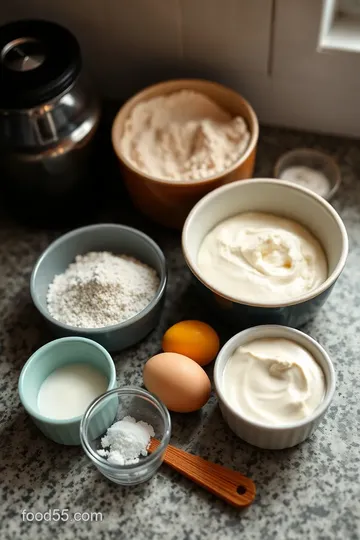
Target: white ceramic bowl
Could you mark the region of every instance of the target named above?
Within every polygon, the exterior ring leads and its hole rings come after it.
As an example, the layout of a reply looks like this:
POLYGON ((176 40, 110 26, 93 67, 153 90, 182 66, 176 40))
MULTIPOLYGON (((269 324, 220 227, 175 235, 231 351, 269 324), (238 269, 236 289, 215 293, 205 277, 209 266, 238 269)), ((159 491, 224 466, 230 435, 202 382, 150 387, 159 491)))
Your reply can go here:
POLYGON ((214 381, 220 407, 223 417, 234 433, 247 442, 260 448, 273 450, 292 447, 302 442, 311 436, 324 416, 332 400, 334 394, 336 377, 332 361, 324 349, 313 338, 298 330, 287 327, 275 325, 265 325, 247 329, 233 336, 223 347, 219 353, 214 366, 214 381), (282 338, 291 340, 303 347, 312 355, 321 367, 325 376, 326 392, 323 400, 316 410, 308 417, 299 421, 278 427, 271 426, 247 419, 232 407, 227 401, 223 385, 223 377, 224 369, 229 358, 238 347, 260 338, 282 338))
POLYGON ((194 276, 198 292, 210 308, 237 331, 261 324, 280 324, 297 328, 313 318, 324 304, 344 267, 348 252, 348 239, 346 230, 341 218, 330 204, 312 191, 282 180, 261 178, 238 181, 216 189, 199 201, 189 214, 183 229, 182 240, 183 253, 188 266, 194 276), (265 212, 291 219, 303 225, 317 238, 324 249, 328 264, 328 279, 316 288, 293 300, 269 303, 257 303, 244 300, 224 294, 221 290, 221 284, 215 287, 202 274, 197 264, 198 253, 204 237, 218 224, 228 218, 246 212, 265 212))

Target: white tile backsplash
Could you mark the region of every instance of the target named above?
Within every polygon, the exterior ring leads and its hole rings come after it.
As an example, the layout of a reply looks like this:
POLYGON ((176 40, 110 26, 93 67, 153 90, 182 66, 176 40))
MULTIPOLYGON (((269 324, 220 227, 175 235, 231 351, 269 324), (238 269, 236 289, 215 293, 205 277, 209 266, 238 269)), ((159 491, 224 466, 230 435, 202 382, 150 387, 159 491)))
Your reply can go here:
POLYGON ((272 0, 121 0, 12 0, 10 4, 1 3, 0 20, 4 21, 26 17, 41 18, 56 21, 68 27, 77 37, 81 45, 85 63, 105 96, 116 98, 125 98, 143 86, 164 79, 180 76, 197 76, 219 79, 227 69, 247 70, 266 73, 269 43, 272 0))
POLYGON ((277 0, 276 20, 274 27, 273 58, 273 75, 279 78, 298 78, 313 84, 320 82, 326 82, 331 85, 344 85, 344 81, 351 84, 353 77, 360 72, 360 54, 352 53, 335 53, 319 52, 318 47, 319 36, 323 5, 321 0, 277 0))
POLYGON ((183 41, 185 65, 187 59, 199 66, 210 67, 216 70, 240 70, 266 73, 267 69, 270 39, 272 8, 272 2, 268 0, 181 0, 182 14, 183 41))
POLYGON ((195 77, 206 78, 227 84, 244 95, 253 105, 261 121, 266 123, 360 137, 359 104, 360 54, 326 54, 317 52, 317 40, 323 4, 322 0, 8 0, 0 0, 0 23, 26 17, 39 17, 56 21, 68 27, 78 37, 83 53, 84 61, 104 97, 122 100, 149 84, 176 77, 195 77))

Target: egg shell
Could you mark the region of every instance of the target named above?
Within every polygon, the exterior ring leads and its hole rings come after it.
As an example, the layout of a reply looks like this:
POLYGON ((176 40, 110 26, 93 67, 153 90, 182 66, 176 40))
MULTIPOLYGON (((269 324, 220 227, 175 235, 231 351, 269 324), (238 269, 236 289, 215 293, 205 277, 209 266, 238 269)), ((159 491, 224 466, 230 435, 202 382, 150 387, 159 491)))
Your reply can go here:
POLYGON ((205 371, 195 362, 186 356, 176 353, 161 353, 150 358, 146 363, 143 370, 143 378, 145 386, 148 390, 156 395, 166 406, 170 411, 183 413, 197 411, 208 401, 211 391, 211 383, 205 371))

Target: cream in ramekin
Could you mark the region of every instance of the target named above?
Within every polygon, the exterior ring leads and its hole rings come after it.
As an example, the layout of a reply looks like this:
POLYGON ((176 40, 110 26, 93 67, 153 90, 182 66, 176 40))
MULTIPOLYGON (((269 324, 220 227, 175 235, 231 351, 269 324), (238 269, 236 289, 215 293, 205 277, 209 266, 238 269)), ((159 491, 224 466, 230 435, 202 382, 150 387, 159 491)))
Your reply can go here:
POLYGON ((221 410, 225 420, 233 431, 240 437, 249 443, 264 449, 281 449, 295 446, 311 436, 323 417, 331 402, 335 389, 335 372, 331 361, 325 350, 314 340, 302 332, 291 328, 275 325, 267 325, 250 328, 240 333, 229 340, 221 350, 216 361, 214 371, 214 380, 221 410), (288 422, 284 421, 284 414, 280 416, 278 424, 271 416, 264 420, 255 419, 254 416, 234 405, 234 401, 227 394, 224 382, 224 372, 230 359, 238 348, 264 338, 276 338, 288 340, 300 346, 316 361, 324 378, 323 396, 318 396, 318 405, 314 402, 309 414, 305 414, 301 419, 301 413, 296 420, 293 414, 288 422))

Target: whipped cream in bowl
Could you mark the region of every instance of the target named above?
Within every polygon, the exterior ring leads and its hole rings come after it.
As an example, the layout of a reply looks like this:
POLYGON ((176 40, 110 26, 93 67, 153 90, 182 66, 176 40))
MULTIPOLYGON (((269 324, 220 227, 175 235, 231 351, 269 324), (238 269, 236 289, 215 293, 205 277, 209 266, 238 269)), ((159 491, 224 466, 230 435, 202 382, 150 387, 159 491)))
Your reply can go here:
POLYGON ((237 334, 224 345, 217 358, 214 370, 214 382, 222 414, 229 426, 239 437, 256 446, 267 449, 282 449, 297 445, 312 435, 330 405, 335 389, 335 372, 332 362, 325 350, 313 339, 304 333, 289 327, 274 325, 265 325, 251 328, 237 334))
POLYGON ((183 228, 182 243, 184 258, 194 277, 193 281, 202 302, 218 316, 237 331, 261 324, 279 324, 298 328, 313 318, 324 305, 345 265, 348 252, 348 240, 346 230, 341 218, 329 203, 311 191, 281 180, 255 178, 231 183, 214 190, 198 202, 189 214, 183 228))
POLYGON ((326 256, 322 247, 316 238, 299 223, 279 216, 261 212, 251 212, 239 214, 223 221, 208 233, 201 244, 198 256, 198 266, 203 276, 223 293, 248 302, 268 302, 293 300, 311 291, 326 281, 328 273, 326 256))

